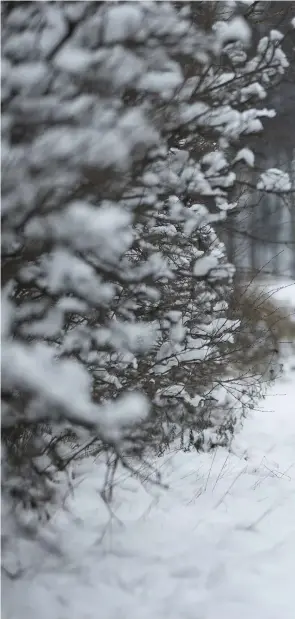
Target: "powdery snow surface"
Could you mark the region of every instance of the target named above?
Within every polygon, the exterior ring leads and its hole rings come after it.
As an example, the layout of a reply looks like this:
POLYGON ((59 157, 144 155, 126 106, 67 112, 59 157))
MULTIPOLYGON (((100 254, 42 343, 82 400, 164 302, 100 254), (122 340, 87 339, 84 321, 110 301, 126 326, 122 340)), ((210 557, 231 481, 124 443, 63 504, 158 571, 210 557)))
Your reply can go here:
POLYGON ((235 440, 231 455, 220 447, 215 453, 197 455, 196 452, 171 454, 159 459, 158 464, 169 490, 140 485, 122 472, 113 507, 115 516, 110 520, 98 495, 99 473, 98 466, 89 461, 80 466, 74 498, 69 501, 71 513, 58 513, 46 535, 46 544, 53 552, 37 547, 35 542, 27 542, 20 548, 23 571, 19 579, 3 581, 3 606, 6 619, 192 619, 293 619, 295 599, 294 581, 295 563, 295 376, 291 373, 274 386, 259 410, 254 411, 246 421, 243 430, 235 440))

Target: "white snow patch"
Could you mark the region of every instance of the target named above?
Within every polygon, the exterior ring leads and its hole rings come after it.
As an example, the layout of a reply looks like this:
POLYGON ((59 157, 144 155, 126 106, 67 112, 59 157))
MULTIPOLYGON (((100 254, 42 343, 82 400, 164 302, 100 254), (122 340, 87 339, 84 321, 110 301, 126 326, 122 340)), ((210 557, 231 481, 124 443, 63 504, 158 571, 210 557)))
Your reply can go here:
POLYGON ((204 256, 200 258, 198 258, 194 265, 193 271, 195 276, 199 277, 203 277, 207 275, 211 270, 219 266, 219 262, 218 258, 212 255, 207 255, 209 256, 204 256))
POLYGON ((104 36, 105 42, 109 44, 117 42, 121 42, 129 38, 138 37, 143 24, 143 12, 140 5, 123 3, 125 4, 114 6, 108 9, 104 32, 104 36))
POLYGON ((275 29, 274 29, 270 31, 270 39, 271 41, 276 43, 277 42, 281 42, 284 37, 283 33, 275 29))
POLYGON ((75 48, 71 45, 68 45, 63 47, 59 53, 55 56, 54 63, 56 67, 67 72, 75 74, 87 70, 93 63, 94 54, 86 50, 75 48))
POLYGON ((240 41, 244 44, 248 45, 250 41, 251 37, 251 30, 246 21, 246 20, 238 16, 228 21, 222 21, 214 23, 214 29, 216 33, 221 44, 223 44, 230 40, 240 41))
POLYGON ((248 148, 242 148, 237 154, 234 160, 234 162, 243 161, 250 167, 254 167, 255 157, 253 151, 248 148))
POLYGON ((291 183, 289 175, 281 170, 274 168, 270 168, 265 172, 261 174, 257 184, 257 189, 261 190, 265 190, 271 192, 273 191, 278 192, 285 192, 291 190, 291 183))
POLYGON ((163 92, 172 94, 173 90, 179 86, 180 86, 183 81, 183 77, 181 72, 177 64, 172 71, 150 71, 141 77, 139 81, 138 86, 140 89, 148 91, 162 94, 163 92))

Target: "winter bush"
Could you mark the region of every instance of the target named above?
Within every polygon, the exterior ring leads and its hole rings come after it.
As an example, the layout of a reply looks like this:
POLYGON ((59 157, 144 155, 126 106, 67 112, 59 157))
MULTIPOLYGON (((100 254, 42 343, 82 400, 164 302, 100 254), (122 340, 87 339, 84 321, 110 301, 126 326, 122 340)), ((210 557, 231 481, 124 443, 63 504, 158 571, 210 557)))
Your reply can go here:
POLYGON ((240 367, 255 372, 265 380, 277 374, 286 344, 294 345, 295 335, 294 313, 282 303, 278 303, 275 293, 270 291, 266 283, 259 286, 254 275, 251 282, 239 281, 235 277, 234 287, 229 310, 233 318, 240 320, 241 328, 237 331, 235 340, 236 354, 235 364, 240 367))
MULTIPOLYGON (((4 3, 2 7, 3 32, 2 89, 2 396, 3 490, 19 504, 35 507, 54 498, 59 474, 86 444, 134 471, 136 457, 141 462, 146 451, 159 452, 179 435, 182 447, 226 444, 257 387, 234 369, 234 338, 240 322, 229 317, 228 310, 234 271, 214 230, 214 224, 224 218, 228 210, 236 206, 231 200, 235 186, 237 165, 254 166, 255 156, 247 147, 247 137, 262 130, 262 119, 275 113, 260 104, 288 64, 278 36, 264 37, 252 54, 249 25, 239 16, 215 23, 209 32, 198 24, 193 4, 76 2, 4 3)), ((268 191, 269 172, 261 180, 268 191)))

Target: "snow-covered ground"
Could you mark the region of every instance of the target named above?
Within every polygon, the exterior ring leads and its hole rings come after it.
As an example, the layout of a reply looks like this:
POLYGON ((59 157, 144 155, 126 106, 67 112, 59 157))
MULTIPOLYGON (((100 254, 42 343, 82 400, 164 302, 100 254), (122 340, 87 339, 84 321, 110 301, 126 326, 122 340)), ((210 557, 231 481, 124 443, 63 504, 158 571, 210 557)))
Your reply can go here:
POLYGON ((4 619, 287 619, 294 618, 295 598, 295 373, 291 372, 275 384, 259 409, 252 412, 229 454, 220 447, 213 453, 199 455, 195 452, 171 454, 157 460, 164 479, 169 485, 169 490, 140 485, 137 481, 122 477, 115 498, 112 518, 106 511, 97 491, 99 480, 97 465, 89 462, 81 467, 69 513, 58 512, 40 548, 33 542, 24 543, 21 549, 22 570, 17 578, 2 580, 4 619))

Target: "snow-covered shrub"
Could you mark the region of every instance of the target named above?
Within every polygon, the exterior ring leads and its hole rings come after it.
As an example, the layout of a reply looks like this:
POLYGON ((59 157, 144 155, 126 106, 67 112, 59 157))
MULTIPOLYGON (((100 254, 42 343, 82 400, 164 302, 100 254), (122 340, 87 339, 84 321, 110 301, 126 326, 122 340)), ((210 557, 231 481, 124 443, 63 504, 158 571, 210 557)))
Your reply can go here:
POLYGON ((246 369, 268 381, 269 377, 275 376, 282 360, 284 353, 283 349, 286 343, 292 344, 295 339, 295 326, 293 312, 277 300, 274 292, 270 292, 267 285, 259 286, 254 277, 250 283, 235 280, 234 287, 234 292, 231 298, 230 309, 233 318, 240 321, 242 327, 237 330, 235 341, 235 352, 236 356, 235 363, 241 370, 246 369))
POLYGON ((249 396, 232 386, 230 357, 238 322, 228 319, 227 312, 234 271, 213 228, 233 205, 230 198, 236 179, 234 168, 238 160, 253 166, 254 156, 244 144, 248 136, 262 129, 261 118, 274 114, 258 105, 272 82, 288 63, 277 41, 270 37, 259 44, 255 55, 246 55, 251 32, 242 18, 216 23, 210 33, 201 30, 188 3, 177 8, 172 3, 28 2, 3 5, 2 118, 2 365, 3 490, 33 507, 55 493, 54 479, 75 455, 68 445, 95 442, 97 451, 113 454, 127 466, 132 466, 127 456, 141 457, 148 447, 159 449, 180 432, 184 443, 209 444, 208 427, 212 429, 213 442, 227 441, 249 396), (233 413, 233 402, 238 402, 238 412, 233 413))

